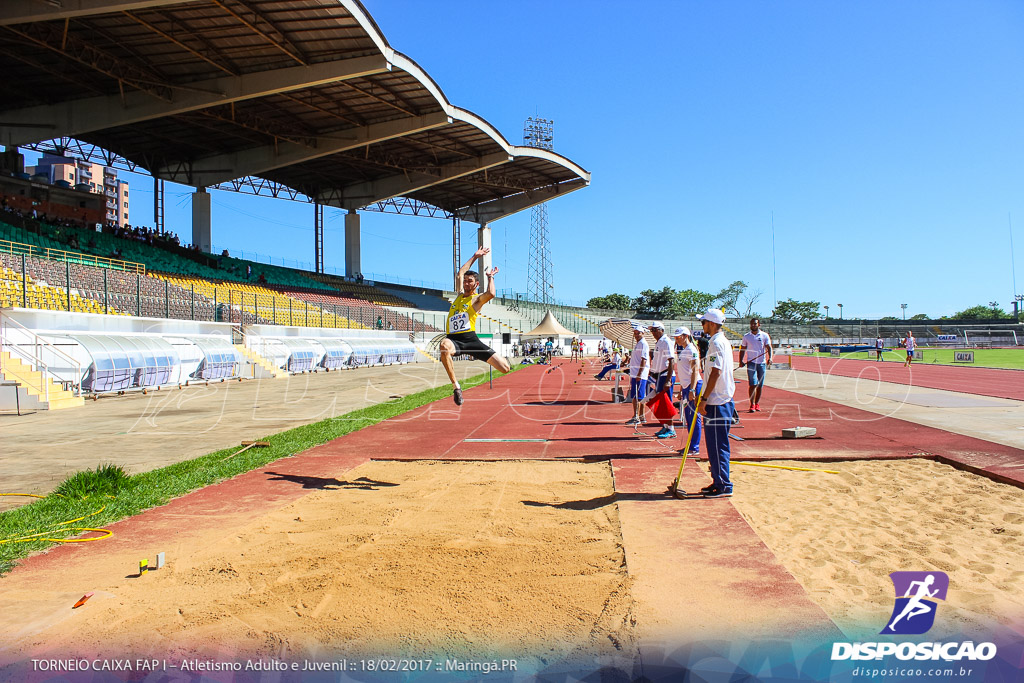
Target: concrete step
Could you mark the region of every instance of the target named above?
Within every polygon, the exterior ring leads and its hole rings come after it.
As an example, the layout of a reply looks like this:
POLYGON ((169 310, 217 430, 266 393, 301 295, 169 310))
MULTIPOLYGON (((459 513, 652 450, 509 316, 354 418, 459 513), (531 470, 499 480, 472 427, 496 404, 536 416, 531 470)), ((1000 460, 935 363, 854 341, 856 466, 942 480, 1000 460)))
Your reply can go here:
POLYGON ((10 352, 0 352, 0 374, 5 380, 17 382, 19 391, 23 392, 30 406, 36 409, 47 410, 54 410, 80 406, 84 405, 84 399, 67 390, 49 378, 44 379, 43 373, 33 369, 18 358, 13 357, 10 352))
POLYGON ((267 377, 278 379, 285 378, 289 376, 287 372, 276 367, 268 360, 242 344, 234 344, 235 348, 254 365, 255 368, 260 368, 255 372, 255 376, 260 378, 267 377))

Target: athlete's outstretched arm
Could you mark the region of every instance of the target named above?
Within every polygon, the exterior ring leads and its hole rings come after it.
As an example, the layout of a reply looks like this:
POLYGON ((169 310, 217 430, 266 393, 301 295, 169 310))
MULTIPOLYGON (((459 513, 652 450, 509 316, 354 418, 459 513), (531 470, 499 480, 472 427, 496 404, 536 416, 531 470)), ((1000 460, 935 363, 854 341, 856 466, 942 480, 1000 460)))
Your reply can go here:
POLYGON ((484 247, 479 249, 472 255, 468 261, 461 266, 456 275, 456 281, 457 287, 461 292, 463 276, 471 267, 474 262, 478 259, 490 252, 490 248, 484 247))
POLYGON ((473 303, 474 309, 479 313, 483 305, 495 298, 496 294, 495 276, 499 271, 498 267, 493 267, 484 273, 488 278, 487 289, 484 293, 476 297, 473 303))

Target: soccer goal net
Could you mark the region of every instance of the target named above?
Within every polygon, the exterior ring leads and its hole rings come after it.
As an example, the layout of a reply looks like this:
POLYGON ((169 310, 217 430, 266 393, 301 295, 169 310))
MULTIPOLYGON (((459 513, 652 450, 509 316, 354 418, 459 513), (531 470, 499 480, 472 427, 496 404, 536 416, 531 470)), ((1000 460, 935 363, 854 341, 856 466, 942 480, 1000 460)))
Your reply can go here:
POLYGON ((994 347, 1015 346, 1019 345, 1018 338, 1015 331, 1011 329, 976 329, 964 328, 964 335, 965 343, 968 348, 987 347, 994 347))

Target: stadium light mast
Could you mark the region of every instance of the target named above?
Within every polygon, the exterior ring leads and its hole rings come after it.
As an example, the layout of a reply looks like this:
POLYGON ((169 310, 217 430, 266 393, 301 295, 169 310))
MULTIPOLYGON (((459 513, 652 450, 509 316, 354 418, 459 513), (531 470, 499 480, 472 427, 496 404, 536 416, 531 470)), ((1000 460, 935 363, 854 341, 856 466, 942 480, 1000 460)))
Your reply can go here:
POLYGON ((905 322, 906 318, 906 310, 909 304, 905 303, 901 303, 900 306, 902 310, 903 319, 905 322))
MULTIPOLYGON (((554 299, 553 271, 551 262, 546 203, 542 203, 533 207, 531 214, 530 258, 528 268, 527 296, 546 306, 554 299)), ((553 120, 530 117, 524 122, 523 145, 553 151, 553 120)))

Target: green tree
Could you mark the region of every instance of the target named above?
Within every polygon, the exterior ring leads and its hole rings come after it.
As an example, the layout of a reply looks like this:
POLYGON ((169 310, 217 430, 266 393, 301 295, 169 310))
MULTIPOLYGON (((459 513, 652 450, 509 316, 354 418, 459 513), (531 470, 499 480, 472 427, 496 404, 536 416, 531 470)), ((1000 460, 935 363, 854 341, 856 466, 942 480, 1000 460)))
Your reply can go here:
POLYGON ((775 310, 775 318, 781 320, 804 322, 810 321, 820 317, 819 308, 821 302, 813 301, 798 301, 790 298, 783 301, 779 301, 775 310))
POLYGON ((669 308, 675 299, 676 295, 676 291, 670 287, 666 286, 659 290, 655 291, 650 289, 641 291, 639 296, 632 301, 632 306, 637 312, 638 317, 661 318, 669 308))
POLYGON ((715 304, 724 311, 738 317, 742 315, 737 306, 740 297, 747 288, 747 284, 742 281, 735 281, 721 290, 715 297, 715 304))
POLYGON ((627 295, 616 293, 604 296, 591 298, 587 303, 587 308, 624 311, 631 309, 631 299, 627 295))
POLYGON ((1013 317, 997 305, 997 302, 991 302, 988 306, 981 304, 967 308, 950 316, 953 319, 973 320, 982 319, 1008 319, 1013 317))
POLYGON ((884 316, 880 318, 880 320, 885 321, 895 321, 900 319, 895 316, 884 316))
POLYGON ((666 311, 666 317, 672 318, 693 317, 703 312, 715 302, 717 295, 692 289, 677 291, 673 301, 666 311))
POLYGON ((916 314, 909 319, 911 320, 927 320, 931 318, 928 315, 923 313, 918 313, 920 314, 916 314))

